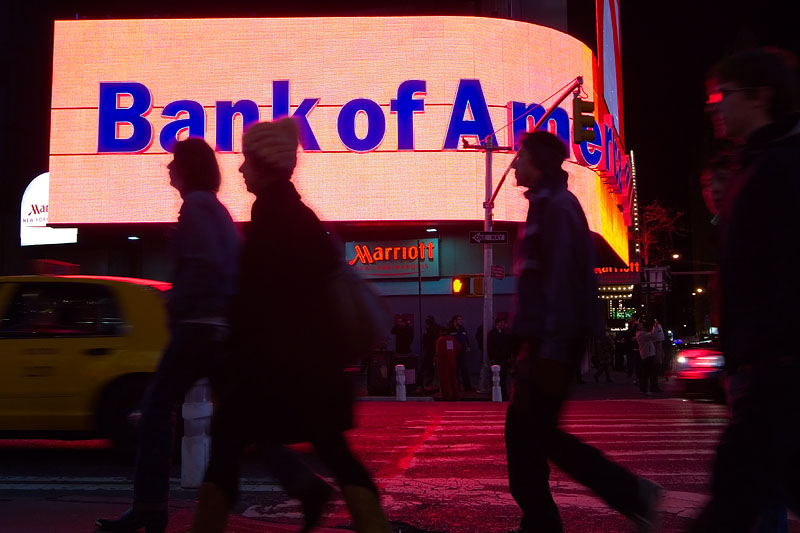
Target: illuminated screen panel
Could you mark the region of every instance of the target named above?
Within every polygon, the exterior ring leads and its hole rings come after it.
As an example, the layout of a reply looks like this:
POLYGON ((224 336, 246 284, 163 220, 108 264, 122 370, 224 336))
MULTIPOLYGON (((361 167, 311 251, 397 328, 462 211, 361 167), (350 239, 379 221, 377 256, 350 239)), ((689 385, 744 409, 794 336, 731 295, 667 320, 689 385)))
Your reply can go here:
MULTIPOLYGON (((304 120, 304 147, 293 179, 307 203, 326 221, 421 221, 484 220, 484 154, 461 148, 461 138, 473 142, 496 129, 499 145, 513 144, 513 128, 504 128, 511 113, 545 101, 580 74, 584 77, 584 92, 594 95, 592 52, 581 42, 556 30, 515 21, 466 17, 371 17, 361 18, 225 19, 59 21, 55 23, 51 132, 51 224, 168 222, 176 220, 181 198, 168 184, 169 143, 189 135, 202 135, 217 151, 224 178, 220 196, 236 220, 248 220, 252 196, 246 192, 239 172, 242 120, 270 120, 287 112, 304 120), (492 54, 485 53, 487 43, 492 43, 492 54)), ((571 185, 585 209, 593 231, 601 233, 622 257, 628 257, 620 213, 592 170, 570 163, 571 185)), ((513 176, 496 201, 496 221, 523 221, 528 207, 521 190, 513 187, 513 176)), ((567 99, 552 129, 568 142, 571 137, 571 105, 567 99)), ((493 172, 497 183, 511 156, 495 153, 493 172)))

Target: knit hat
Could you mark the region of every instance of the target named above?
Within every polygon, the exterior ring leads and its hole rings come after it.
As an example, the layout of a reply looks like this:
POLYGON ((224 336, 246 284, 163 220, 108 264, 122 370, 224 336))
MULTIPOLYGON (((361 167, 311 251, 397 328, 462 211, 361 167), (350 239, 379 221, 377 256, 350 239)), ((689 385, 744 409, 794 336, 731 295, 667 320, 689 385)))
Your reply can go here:
POLYGON ((247 129, 243 136, 243 151, 246 157, 252 159, 259 169, 266 172, 275 172, 285 173, 288 179, 296 166, 299 130, 295 120, 291 118, 283 118, 272 122, 262 122, 254 124, 247 129))

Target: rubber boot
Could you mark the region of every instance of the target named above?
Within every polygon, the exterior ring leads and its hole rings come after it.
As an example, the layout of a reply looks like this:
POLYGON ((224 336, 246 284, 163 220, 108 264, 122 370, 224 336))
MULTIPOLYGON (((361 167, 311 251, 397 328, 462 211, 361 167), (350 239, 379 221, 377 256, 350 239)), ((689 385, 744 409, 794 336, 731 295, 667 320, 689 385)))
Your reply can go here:
POLYGON ((392 533, 392 529, 380 505, 378 497, 372 490, 361 486, 353 485, 348 485, 341 488, 344 499, 353 519, 354 529, 355 533, 392 533))
POLYGON ((200 486, 198 502, 191 529, 191 533, 224 533, 227 520, 228 514, 232 506, 224 494, 215 484, 206 482, 200 486))

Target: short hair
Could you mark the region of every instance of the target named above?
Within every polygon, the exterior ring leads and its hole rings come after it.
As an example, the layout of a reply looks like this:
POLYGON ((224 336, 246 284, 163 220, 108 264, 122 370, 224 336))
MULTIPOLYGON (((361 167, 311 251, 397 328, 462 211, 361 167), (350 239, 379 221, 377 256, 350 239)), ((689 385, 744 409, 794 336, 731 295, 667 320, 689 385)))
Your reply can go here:
POLYGON ((221 175, 217 159, 214 151, 204 139, 191 137, 174 144, 172 166, 180 176, 184 190, 197 190, 218 192, 221 184, 221 175))
POLYGON ((530 154, 536 168, 544 172, 552 172, 561 168, 562 162, 570 156, 567 147, 561 139, 548 131, 538 130, 524 136, 521 143, 520 148, 526 150, 530 154))
POLYGON ((751 88, 745 93, 751 97, 757 88, 764 87, 770 89, 771 93, 768 111, 772 119, 779 121, 797 110, 798 100, 798 89, 797 58, 790 52, 774 48, 755 48, 734 53, 722 60, 713 67, 709 77, 719 82, 725 82, 734 83, 742 88, 751 88))

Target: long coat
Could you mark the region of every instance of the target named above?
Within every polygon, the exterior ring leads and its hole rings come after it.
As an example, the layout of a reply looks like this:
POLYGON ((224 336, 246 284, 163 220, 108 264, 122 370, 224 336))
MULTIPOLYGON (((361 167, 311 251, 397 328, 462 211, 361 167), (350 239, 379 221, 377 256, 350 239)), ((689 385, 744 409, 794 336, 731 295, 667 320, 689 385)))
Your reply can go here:
POLYGON ((337 334, 331 323, 331 307, 326 290, 328 278, 341 262, 335 243, 313 211, 305 205, 291 182, 283 180, 275 182, 260 192, 252 208, 251 222, 246 234, 242 255, 239 290, 232 304, 231 327, 233 352, 231 356, 231 389, 227 398, 233 398, 255 439, 267 438, 287 442, 307 441, 352 427, 353 390, 344 372, 345 359, 336 347, 337 334))

